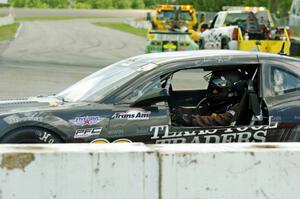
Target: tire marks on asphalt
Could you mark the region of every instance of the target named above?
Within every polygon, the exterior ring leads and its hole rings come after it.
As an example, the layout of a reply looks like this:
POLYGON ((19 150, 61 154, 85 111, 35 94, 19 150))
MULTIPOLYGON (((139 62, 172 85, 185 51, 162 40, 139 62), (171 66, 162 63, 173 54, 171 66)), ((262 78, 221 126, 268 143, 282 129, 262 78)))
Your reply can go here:
MULTIPOLYGON (((67 87, 89 74, 98 70, 103 67, 122 59, 144 53, 146 39, 127 33, 97 26, 92 24, 96 20, 68 20, 64 21, 42 21, 24 22, 23 26, 18 37, 3 49, 3 53, 0 57, 0 99, 37 95, 47 95, 56 93, 67 87)), ((113 19, 106 19, 109 21, 113 19)))

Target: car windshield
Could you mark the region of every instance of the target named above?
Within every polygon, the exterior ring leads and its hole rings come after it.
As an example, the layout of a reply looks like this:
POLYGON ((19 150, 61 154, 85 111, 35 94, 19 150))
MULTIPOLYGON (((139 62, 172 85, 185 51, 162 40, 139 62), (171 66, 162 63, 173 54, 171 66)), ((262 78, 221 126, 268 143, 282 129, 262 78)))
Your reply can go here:
POLYGON ((176 15, 174 11, 163 11, 157 16, 159 20, 175 19, 176 15))
POLYGON ((248 13, 229 13, 226 18, 224 23, 227 25, 225 26, 238 25, 242 22, 246 22, 248 18, 249 14, 248 16, 248 13))
POLYGON ((263 24, 268 27, 272 24, 272 23, 271 19, 270 19, 267 11, 259 11, 261 12, 257 12, 255 15, 258 20, 259 24, 263 24))
POLYGON ((148 65, 144 63, 131 61, 132 60, 126 60, 109 66, 104 68, 97 72, 85 78, 58 94, 57 96, 62 98, 66 101, 70 102, 87 101, 93 101, 91 102, 99 101, 112 92, 124 84, 130 81, 143 71, 143 67, 148 65))
POLYGON ((186 20, 191 21, 192 19, 192 14, 191 16, 190 12, 186 11, 181 11, 179 14, 179 19, 182 20, 186 20))

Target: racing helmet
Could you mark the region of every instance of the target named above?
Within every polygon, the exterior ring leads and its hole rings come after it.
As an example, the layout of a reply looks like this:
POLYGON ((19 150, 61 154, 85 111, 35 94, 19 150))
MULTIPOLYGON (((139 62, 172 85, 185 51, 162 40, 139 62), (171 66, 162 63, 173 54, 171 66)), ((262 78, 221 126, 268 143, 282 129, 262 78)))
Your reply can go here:
POLYGON ((215 71, 211 73, 211 77, 210 78, 206 96, 207 101, 212 109, 212 110, 217 112, 219 111, 223 111, 222 109, 231 104, 233 104, 238 103, 240 99, 244 92, 245 87, 245 83, 243 75, 241 72, 236 70, 237 71, 215 71))

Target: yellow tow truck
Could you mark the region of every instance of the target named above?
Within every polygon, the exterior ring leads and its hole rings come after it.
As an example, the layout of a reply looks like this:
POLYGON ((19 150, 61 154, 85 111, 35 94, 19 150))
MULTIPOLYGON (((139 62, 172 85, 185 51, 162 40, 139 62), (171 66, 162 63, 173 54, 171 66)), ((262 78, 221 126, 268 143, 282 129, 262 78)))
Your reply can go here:
MULTIPOLYGON (((152 27, 149 31, 149 33, 157 31, 172 31, 187 32, 191 35, 190 36, 193 41, 198 42, 200 38, 200 33, 196 31, 199 29, 199 23, 196 15, 196 11, 192 5, 159 5, 156 9, 156 14, 153 18, 151 24, 152 22, 152 27)), ((148 34, 148 39, 153 39, 153 34, 148 34)))
POLYGON ((206 49, 229 49, 251 51, 257 51, 279 54, 277 53, 289 55, 290 53, 290 44, 291 46, 289 29, 286 27, 276 27, 271 16, 269 11, 263 7, 226 7, 224 11, 217 13, 208 29, 201 34, 200 47, 206 49))

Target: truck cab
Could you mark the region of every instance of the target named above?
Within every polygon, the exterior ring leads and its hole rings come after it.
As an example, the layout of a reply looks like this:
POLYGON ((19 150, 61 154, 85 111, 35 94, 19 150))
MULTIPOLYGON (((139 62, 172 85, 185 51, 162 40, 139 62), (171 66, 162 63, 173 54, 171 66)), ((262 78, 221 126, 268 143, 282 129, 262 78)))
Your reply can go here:
POLYGON ((159 30, 168 30, 170 27, 170 23, 175 20, 176 21, 184 22, 188 27, 188 29, 192 29, 197 30, 198 26, 198 22, 195 9, 194 9, 192 5, 159 5, 156 10, 156 16, 153 17, 152 25, 152 29, 159 30))
POLYGON ((148 39, 153 39, 154 35, 149 33, 151 32, 164 31, 183 32, 187 32, 189 33, 192 40, 198 43, 200 39, 200 33, 198 32, 199 28, 199 23, 197 18, 196 11, 192 5, 159 5, 156 9, 156 14, 153 18, 151 24, 152 22, 152 28, 149 30, 148 39))
POLYGON ((288 29, 284 27, 275 27, 275 25, 268 10, 264 8, 253 8, 247 7, 243 9, 230 9, 217 13, 208 29, 201 34, 200 48, 205 49, 227 49, 238 50, 255 51, 268 52, 277 54, 280 53, 289 55, 290 51, 290 42, 288 29))

